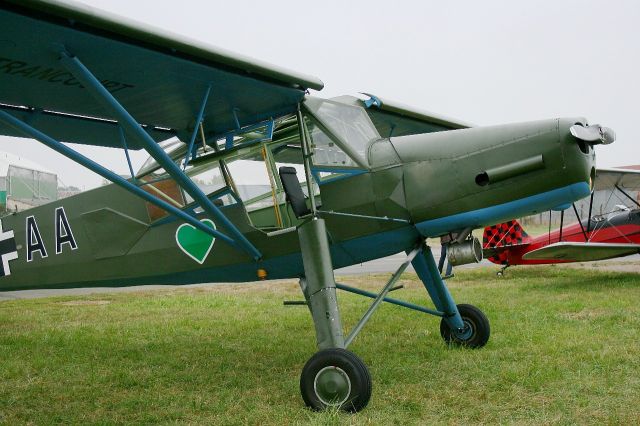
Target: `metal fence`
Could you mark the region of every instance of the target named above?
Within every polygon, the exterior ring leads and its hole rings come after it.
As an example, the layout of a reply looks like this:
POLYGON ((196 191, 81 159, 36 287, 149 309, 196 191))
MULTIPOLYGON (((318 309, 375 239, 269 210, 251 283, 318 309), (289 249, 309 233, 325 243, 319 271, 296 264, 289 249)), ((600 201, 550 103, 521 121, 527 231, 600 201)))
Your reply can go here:
POLYGON ((38 205, 53 201, 58 199, 58 184, 57 175, 50 173, 19 167, 11 164, 8 169, 5 181, 6 192, 9 199, 34 205, 38 205))

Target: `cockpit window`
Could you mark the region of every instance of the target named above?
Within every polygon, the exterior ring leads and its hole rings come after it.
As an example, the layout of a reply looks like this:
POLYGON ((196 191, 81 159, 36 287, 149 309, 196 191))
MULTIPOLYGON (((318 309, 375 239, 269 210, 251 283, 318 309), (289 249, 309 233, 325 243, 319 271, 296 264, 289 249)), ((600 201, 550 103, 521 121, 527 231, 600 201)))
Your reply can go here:
MULTIPOLYGON (((219 208, 240 202, 248 214, 249 221, 255 227, 262 230, 269 230, 292 226, 294 221, 289 213, 278 172, 279 168, 285 166, 295 167, 299 172, 299 178, 304 185, 304 172, 302 151, 296 117, 289 115, 273 121, 273 131, 266 133, 260 126, 254 126, 244 132, 225 137, 207 141, 206 147, 200 140, 196 140, 196 156, 185 163, 187 152, 187 144, 175 139, 159 144, 172 160, 199 188, 219 208)), ((136 177, 139 186, 146 191, 178 208, 194 208, 197 214, 202 208, 193 205, 194 200, 187 192, 183 190, 153 158, 149 158, 142 167, 136 177)), ((166 217, 169 213, 147 202, 148 213, 152 222, 166 217)))
POLYGON ((338 167, 358 167, 358 165, 324 132, 316 124, 311 121, 306 122, 310 135, 311 142, 313 149, 313 163, 316 165, 338 167))
MULTIPOLYGON (((226 186, 226 182, 218 161, 210 163, 198 164, 197 166, 188 168, 187 173, 195 184, 206 194, 212 194, 222 189, 226 186)), ((185 193, 185 197, 188 203, 194 202, 189 194, 185 193)), ((228 203, 224 203, 226 206, 228 203)))
MULTIPOLYGON (((187 159, 187 144, 175 139, 159 144, 171 159, 199 188, 219 208, 239 203, 248 215, 249 222, 256 228, 265 231, 290 227, 297 223, 290 210, 279 174, 280 167, 295 168, 304 196, 309 197, 309 185, 316 202, 320 204, 320 186, 338 179, 348 178, 364 172, 365 165, 361 158, 370 139, 378 135, 370 122, 368 131, 366 122, 356 123, 363 118, 367 118, 363 111, 348 113, 343 124, 328 118, 344 137, 355 138, 361 152, 357 152, 331 132, 328 127, 306 111, 303 111, 304 129, 300 129, 295 114, 275 119, 265 133, 259 126, 250 126, 245 131, 206 141, 196 140, 194 147, 195 156, 187 159), (311 180, 307 186, 302 145, 300 141, 300 132, 305 132, 310 138, 312 153, 310 160, 311 180)), ((182 189, 154 159, 150 158, 142 167, 136 176, 136 183, 146 191, 178 208, 193 209, 197 214, 201 210, 187 192, 182 189)), ((167 217, 167 212, 148 203, 147 207, 151 222, 167 217)))
POLYGON ((273 206, 275 194, 272 193, 273 177, 270 173, 266 161, 266 149, 262 146, 258 146, 243 152, 239 152, 239 155, 230 157, 224 160, 234 184, 234 189, 245 205, 246 209, 250 211, 256 210, 265 207, 273 206))

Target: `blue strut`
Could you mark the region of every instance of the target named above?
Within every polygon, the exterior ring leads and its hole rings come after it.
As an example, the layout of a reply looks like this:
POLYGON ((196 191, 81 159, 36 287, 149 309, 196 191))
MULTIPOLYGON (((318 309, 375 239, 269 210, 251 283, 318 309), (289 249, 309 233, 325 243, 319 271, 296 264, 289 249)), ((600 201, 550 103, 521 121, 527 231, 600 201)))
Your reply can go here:
POLYGON ((416 255, 412 261, 412 266, 423 283, 437 310, 445 313, 443 317, 451 329, 457 331, 457 334, 464 334, 466 329, 457 307, 444 281, 441 276, 431 250, 428 246, 423 245, 421 252, 416 255))
POLYGON ((104 108, 115 116, 120 124, 130 135, 135 136, 138 141, 145 149, 168 173, 203 209, 209 216, 229 231, 236 243, 255 260, 259 260, 263 256, 260 252, 218 208, 210 201, 206 195, 171 159, 164 151, 89 70, 77 57, 71 55, 64 50, 60 55, 60 60, 63 65, 89 92, 104 108))
POLYGON ((236 246, 235 241, 224 234, 204 224, 184 211, 164 201, 157 198, 115 173, 56 140, 41 132, 4 111, 0 111, 0 122, 3 122, 28 136, 39 141, 59 153, 98 174, 108 180, 181 219, 198 229, 224 241, 233 246, 236 246))

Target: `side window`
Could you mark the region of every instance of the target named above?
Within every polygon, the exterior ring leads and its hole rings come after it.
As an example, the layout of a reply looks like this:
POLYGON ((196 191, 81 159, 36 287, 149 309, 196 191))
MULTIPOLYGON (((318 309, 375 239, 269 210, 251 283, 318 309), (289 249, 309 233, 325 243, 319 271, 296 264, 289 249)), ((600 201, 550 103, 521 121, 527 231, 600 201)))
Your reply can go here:
POLYGON ((228 158, 225 161, 234 184, 234 188, 237 194, 243 202, 247 211, 251 211, 274 205, 272 189, 272 183, 273 179, 265 161, 264 146, 257 146, 259 147, 248 148, 247 152, 241 153, 234 158, 228 158))
MULTIPOLYGON (((303 163, 302 150, 299 141, 296 140, 295 143, 279 144, 271 147, 271 151, 276 171, 279 171, 281 167, 293 167, 296 171, 296 175, 304 193, 308 196, 308 189, 306 183, 306 175, 303 163)), ((314 187, 314 194, 319 196, 319 190, 316 184, 314 187)), ((282 193, 282 201, 284 201, 284 193, 282 193)), ((282 189, 278 180, 279 189, 282 189)))
MULTIPOLYGON (((212 201, 219 207, 232 204, 236 202, 234 198, 230 195, 230 191, 223 191, 228 188, 223 174, 221 170, 219 161, 214 160, 203 163, 194 166, 190 164, 186 170, 187 174, 200 189, 207 195, 219 193, 212 201)), ((172 178, 168 176, 164 169, 160 168, 146 175, 139 178, 141 182, 145 182, 140 188, 160 199, 178 208, 183 208, 194 201, 191 196, 182 189, 172 178)), ((146 205, 149 218, 152 222, 165 217, 169 215, 169 213, 153 204, 147 202, 146 205)))
MULTIPOLYGON (((142 189, 154 196, 178 208, 182 208, 186 205, 181 189, 173 179, 169 177, 162 177, 160 173, 156 174, 155 173, 142 177, 140 180, 148 183, 141 186, 142 189)), ((150 221, 154 221, 166 217, 169 213, 153 204, 147 202, 146 205, 150 221)))
POLYGON ((310 129, 310 136, 313 148, 313 162, 317 165, 339 167, 357 167, 357 165, 351 158, 347 156, 345 152, 330 139, 318 126, 311 124, 310 129))
MULTIPOLYGON (((207 195, 223 192, 224 189, 228 187, 219 161, 213 161, 187 169, 187 173, 198 187, 207 195)), ((229 193, 217 195, 213 201, 217 206, 226 206, 234 203, 235 201, 229 193)), ((183 193, 188 204, 194 201, 188 193, 183 193)))

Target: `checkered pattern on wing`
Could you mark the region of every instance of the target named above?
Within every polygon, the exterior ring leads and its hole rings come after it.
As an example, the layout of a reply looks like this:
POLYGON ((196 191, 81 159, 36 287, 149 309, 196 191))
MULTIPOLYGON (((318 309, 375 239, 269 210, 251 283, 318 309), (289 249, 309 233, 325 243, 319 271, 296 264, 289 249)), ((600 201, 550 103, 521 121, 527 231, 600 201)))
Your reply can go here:
POLYGON ((508 251, 501 251, 495 255, 488 258, 488 260, 492 262, 493 263, 505 265, 508 264, 508 251))
POLYGON ((528 235, 516 220, 512 220, 507 222, 491 226, 485 228, 483 236, 483 248, 505 247, 522 244, 529 239, 528 235))

